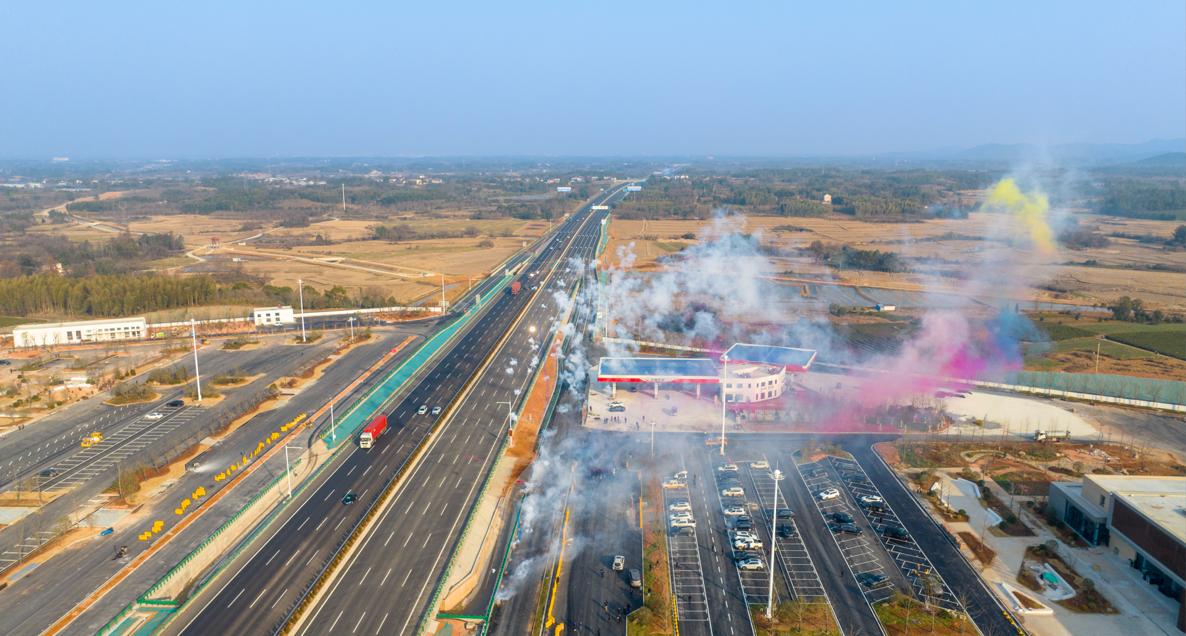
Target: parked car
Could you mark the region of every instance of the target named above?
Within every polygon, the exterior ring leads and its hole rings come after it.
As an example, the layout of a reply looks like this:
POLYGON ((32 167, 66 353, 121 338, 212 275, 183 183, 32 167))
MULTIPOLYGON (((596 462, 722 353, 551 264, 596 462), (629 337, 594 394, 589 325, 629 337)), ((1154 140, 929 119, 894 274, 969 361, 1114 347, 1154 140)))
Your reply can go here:
POLYGON ((746 514, 746 507, 738 505, 734 505, 732 506, 726 506, 723 511, 723 514, 727 516, 740 516, 746 514))
POLYGON ((163 418, 164 414, 158 411, 152 411, 154 412, 147 413, 144 417, 144 419, 149 420, 159 420, 163 418))
POLYGON ((777 528, 777 536, 780 538, 790 538, 795 536, 795 531, 793 527, 788 525, 784 525, 777 528))
POLYGON ((816 497, 821 501, 825 501, 839 498, 840 494, 839 490, 835 488, 827 488, 816 493, 816 497))
POLYGON ((829 525, 829 529, 834 533, 845 533, 858 535, 863 533, 862 532, 861 528, 852 523, 840 523, 842 524, 833 523, 829 525))
POLYGON ((751 531, 740 530, 733 532, 733 540, 742 539, 752 539, 757 540, 758 536, 751 531))
POLYGON ((871 588, 884 581, 888 578, 883 574, 871 572, 865 572, 855 576, 857 581, 866 587, 871 588))
POLYGON ((169 408, 179 408, 184 406, 184 401, 180 399, 174 399, 166 402, 165 406, 169 408))
POLYGON ((695 533, 694 526, 673 526, 670 533, 674 536, 694 536, 695 533))
POLYGON ((688 470, 682 470, 675 473, 671 478, 682 481, 686 481, 688 477, 688 470))
POLYGON ((744 490, 739 486, 731 486, 721 490, 721 497, 744 497, 744 490))
POLYGON ((756 558, 747 558, 737 562, 737 568, 740 570, 762 570, 765 566, 763 560, 756 558))
POLYGON ((842 511, 840 512, 835 512, 831 514, 832 520, 838 523, 852 523, 854 520, 851 514, 842 511))
POLYGON ((891 526, 887 525, 880 530, 884 537, 901 540, 907 540, 910 536, 908 531, 901 527, 897 526, 891 526))
POLYGON ((642 587, 642 583, 641 574, 640 570, 636 569, 630 569, 629 574, 629 583, 632 588, 639 589, 642 587))
POLYGON ((750 463, 750 468, 757 470, 766 470, 770 468, 769 463, 765 460, 758 460, 750 463))
POLYGON ((695 528, 696 524, 694 520, 690 518, 684 518, 680 519, 674 520, 670 523, 671 528, 695 528))
POLYGON ((729 472, 738 472, 739 468, 736 464, 729 463, 718 466, 717 470, 722 473, 729 472))
POLYGON ((748 538, 744 539, 735 539, 733 545, 736 550, 759 550, 763 548, 763 544, 759 539, 753 538, 748 538))
POLYGON ((619 401, 614 401, 609 403, 608 408, 608 412, 622 412, 626 411, 626 407, 624 403, 619 401))
POLYGON ((691 508, 690 503, 686 500, 680 499, 682 500, 674 500, 668 507, 670 512, 691 512, 691 508))
POLYGON ((624 555, 614 555, 612 561, 612 569, 615 571, 623 571, 625 567, 625 559, 624 555))
POLYGON ((754 526, 753 525, 752 519, 747 516, 734 517, 733 528, 741 530, 752 530, 754 526))
POLYGON ((883 505, 884 501, 881 496, 869 494, 868 495, 864 495, 859 498, 859 503, 872 507, 879 507, 883 505))
POLYGON ((674 479, 668 479, 663 482, 662 487, 668 489, 683 488, 686 484, 682 481, 674 479))

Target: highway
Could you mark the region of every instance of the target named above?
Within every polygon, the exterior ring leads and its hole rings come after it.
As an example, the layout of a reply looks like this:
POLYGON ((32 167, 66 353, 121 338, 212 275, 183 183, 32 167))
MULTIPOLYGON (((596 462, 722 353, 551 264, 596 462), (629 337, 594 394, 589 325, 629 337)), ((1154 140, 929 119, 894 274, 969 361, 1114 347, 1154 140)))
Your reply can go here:
MULTIPOLYGON (((571 253, 563 247, 571 241, 572 255, 590 256, 596 246, 600 215, 585 207, 562 224, 519 278, 525 282, 522 293, 499 295, 443 355, 428 367, 409 392, 384 408, 392 428, 367 451, 352 446, 318 485, 284 516, 267 540, 222 584, 194 617, 183 617, 183 634, 258 633, 276 630, 367 508, 433 432, 438 419, 417 412, 420 406, 448 408, 445 420, 420 461, 358 547, 343 572, 305 623, 307 633, 328 633, 348 626, 336 624, 349 612, 349 628, 359 632, 413 632, 437 581, 482 477, 487 473, 506 426, 506 407, 496 403, 513 399, 528 377, 529 358, 537 354, 537 340, 552 321, 555 310, 551 294, 533 292, 534 271, 545 277, 571 253), (463 402, 452 404, 519 315, 526 316, 463 402), (345 492, 356 492, 359 501, 351 506, 340 503, 345 492)), ((620 198, 621 189, 601 195, 594 203, 620 198)), ((564 276, 567 285, 575 284, 574 275, 564 276)))
MULTIPOLYGON (((214 468, 226 465, 254 448, 260 438, 301 412, 315 410, 359 374, 359 369, 369 367, 408 335, 415 335, 424 330, 424 324, 377 332, 371 341, 353 349, 325 367, 320 379, 272 410, 261 411, 199 457, 204 469, 185 473, 170 490, 146 503, 139 513, 115 523, 112 536, 91 538, 39 565, 36 569, 0 593, 0 633, 13 634, 39 633, 126 564, 111 558, 119 545, 129 545, 133 558, 149 544, 136 539, 152 519, 177 520, 173 512, 176 502, 200 485, 214 492, 214 468)), ((135 598, 250 498, 254 491, 284 469, 282 454, 210 510, 205 511, 201 519, 168 544, 167 548, 137 569, 131 577, 72 625, 67 633, 94 633, 126 604, 135 598)), ((389 361, 376 375, 387 373, 407 356, 406 352, 389 361)), ((365 393, 377 378, 359 385, 355 393, 365 393)), ((205 418, 218 407, 197 409, 205 418)), ((172 433, 181 439, 187 432, 181 428, 172 433)), ((309 346, 284 348, 308 351, 309 346)), ((242 356, 250 352, 234 352, 242 356)))

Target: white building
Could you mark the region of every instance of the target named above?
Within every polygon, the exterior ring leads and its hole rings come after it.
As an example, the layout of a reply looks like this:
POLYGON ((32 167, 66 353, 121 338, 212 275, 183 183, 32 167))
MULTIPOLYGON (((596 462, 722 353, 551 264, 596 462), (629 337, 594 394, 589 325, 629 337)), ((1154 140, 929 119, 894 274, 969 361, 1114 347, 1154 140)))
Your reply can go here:
POLYGON ((265 326, 285 324, 292 324, 296 322, 292 306, 278 306, 274 307, 253 308, 252 316, 254 325, 259 326, 265 326))
POLYGON ((777 398, 783 394, 786 384, 786 367, 779 365, 741 363, 728 365, 728 375, 725 396, 729 403, 747 402, 760 402, 777 398))
POLYGON ((13 329, 13 342, 15 347, 49 347, 62 345, 144 339, 147 333, 145 317, 134 317, 105 320, 19 325, 13 329))

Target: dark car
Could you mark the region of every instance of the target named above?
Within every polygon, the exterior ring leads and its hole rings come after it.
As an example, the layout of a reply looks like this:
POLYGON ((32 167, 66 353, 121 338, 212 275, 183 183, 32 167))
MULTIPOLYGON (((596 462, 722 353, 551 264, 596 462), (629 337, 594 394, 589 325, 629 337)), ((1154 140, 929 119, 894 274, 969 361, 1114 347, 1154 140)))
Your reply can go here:
POLYGON ((885 537, 902 540, 908 539, 910 535, 904 528, 896 526, 886 526, 880 531, 885 537))
POLYGON ((857 581, 866 587, 871 588, 886 580, 888 578, 883 574, 870 572, 866 572, 857 575, 856 577, 857 581))
POLYGON ((11 361, 6 359, 0 359, 0 366, 9 366, 11 365, 11 361))
POLYGON ((642 581, 641 574, 640 570, 636 569, 629 569, 629 583, 632 588, 639 589, 642 587, 642 581))
POLYGON ((859 527, 852 523, 833 523, 829 525, 829 529, 834 533, 846 533, 859 535, 863 533, 859 527))
POLYGON ((171 400, 166 402, 165 406, 169 408, 178 408, 184 406, 184 401, 180 399, 171 400))
POLYGON ((352 492, 347 492, 342 499, 342 503, 345 505, 349 505, 353 503, 357 500, 357 495, 352 492))
POLYGON ((694 536, 695 532, 694 528, 686 526, 679 527, 675 527, 671 529, 672 536, 694 536))
POLYGON ((59 474, 60 470, 56 467, 49 467, 40 471, 39 475, 44 478, 51 478, 59 474))
POLYGON ((832 520, 838 523, 844 524, 845 523, 852 523, 854 520, 851 514, 844 512, 836 512, 831 515, 832 520))
POLYGON ((741 516, 734 519, 733 526, 735 529, 742 530, 751 530, 754 526, 752 520, 747 516, 741 516))
POLYGON ((776 533, 779 538, 790 538, 796 535, 793 527, 784 525, 778 527, 776 533))

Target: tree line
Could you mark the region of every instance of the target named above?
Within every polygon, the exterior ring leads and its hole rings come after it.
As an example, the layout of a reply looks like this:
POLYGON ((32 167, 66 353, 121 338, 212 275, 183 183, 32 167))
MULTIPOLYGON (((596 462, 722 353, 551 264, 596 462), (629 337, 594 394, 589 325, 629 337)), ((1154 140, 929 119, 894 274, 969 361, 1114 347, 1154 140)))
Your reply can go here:
MULTIPOLYGON (((286 286, 262 285, 253 280, 219 281, 208 275, 175 276, 156 273, 145 273, 133 275, 99 275, 80 277, 40 274, 0 280, 0 314, 23 316, 56 315, 96 317, 129 316, 160 310, 216 304, 255 306, 270 305, 297 305, 299 293, 296 289, 286 286)), ((400 304, 394 297, 386 296, 379 290, 360 290, 352 292, 340 286, 319 290, 306 286, 304 290, 305 309, 382 307, 400 304)))

